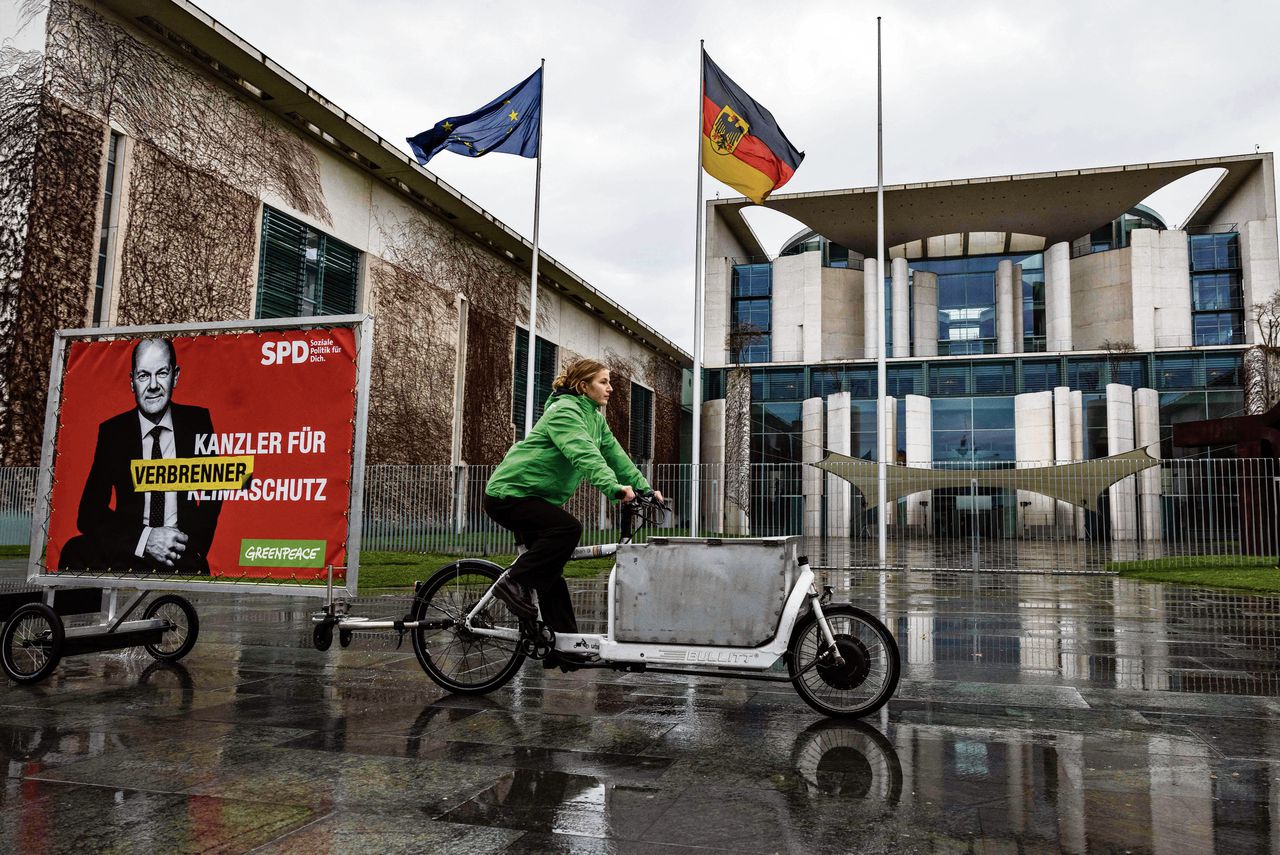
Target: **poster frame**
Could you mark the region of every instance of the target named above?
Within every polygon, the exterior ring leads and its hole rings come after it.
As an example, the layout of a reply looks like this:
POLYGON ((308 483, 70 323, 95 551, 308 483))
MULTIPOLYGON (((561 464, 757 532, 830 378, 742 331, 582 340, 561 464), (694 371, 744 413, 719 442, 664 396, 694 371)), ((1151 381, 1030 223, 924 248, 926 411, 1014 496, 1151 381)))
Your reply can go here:
POLYGON ((54 333, 48 393, 32 525, 26 581, 49 589, 86 587, 106 589, 173 590, 221 593, 265 593, 321 598, 336 595, 356 596, 358 582, 369 396, 372 366, 373 316, 367 313, 293 318, 151 325, 113 326, 59 330, 54 333), (142 335, 309 330, 344 326, 354 330, 356 350, 356 398, 347 522, 347 538, 345 587, 328 588, 323 579, 308 583, 248 579, 200 581, 186 575, 148 575, 121 573, 44 572, 42 564, 51 512, 55 444, 66 355, 71 341, 142 335))

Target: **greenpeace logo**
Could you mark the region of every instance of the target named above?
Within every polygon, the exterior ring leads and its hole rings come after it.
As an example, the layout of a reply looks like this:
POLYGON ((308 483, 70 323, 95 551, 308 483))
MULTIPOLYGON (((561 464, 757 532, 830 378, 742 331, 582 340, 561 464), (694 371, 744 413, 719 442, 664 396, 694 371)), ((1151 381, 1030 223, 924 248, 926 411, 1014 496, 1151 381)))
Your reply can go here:
POLYGON ((244 566, 293 567, 319 568, 325 566, 326 540, 275 540, 243 539, 240 545, 240 564, 244 566))

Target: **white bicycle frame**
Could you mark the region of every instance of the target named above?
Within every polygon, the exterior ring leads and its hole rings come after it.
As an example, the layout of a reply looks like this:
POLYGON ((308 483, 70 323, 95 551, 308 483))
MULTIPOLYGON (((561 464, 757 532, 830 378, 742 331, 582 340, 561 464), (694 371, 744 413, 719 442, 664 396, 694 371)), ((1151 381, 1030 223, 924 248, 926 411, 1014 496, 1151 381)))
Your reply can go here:
MULTIPOLYGON (((754 647, 747 647, 621 642, 613 640, 615 623, 614 604, 614 570, 610 571, 608 590, 609 598, 607 630, 604 634, 580 634, 556 633, 554 647, 557 652, 599 656, 601 664, 635 665, 647 671, 683 673, 691 671, 717 672, 722 676, 727 672, 764 672, 774 667, 787 649, 792 633, 807 598, 835 663, 843 665, 843 660, 835 650, 835 641, 822 609, 821 597, 814 584, 814 575, 807 561, 801 564, 796 583, 789 594, 773 637, 767 643, 754 647)), ((495 597, 492 585, 462 621, 468 633, 520 643, 519 630, 476 626, 473 622, 495 597)), ((611 555, 617 552, 617 544, 576 548, 570 560, 611 555)))

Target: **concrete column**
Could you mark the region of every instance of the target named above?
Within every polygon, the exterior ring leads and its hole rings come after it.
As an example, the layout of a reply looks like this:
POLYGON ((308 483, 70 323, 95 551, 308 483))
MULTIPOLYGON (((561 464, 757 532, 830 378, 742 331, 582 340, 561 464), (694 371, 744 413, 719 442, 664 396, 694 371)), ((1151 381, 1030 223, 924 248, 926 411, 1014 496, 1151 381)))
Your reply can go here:
POLYGON ((878 344, 885 325, 882 316, 877 323, 879 311, 877 294, 883 286, 882 279, 877 269, 877 260, 873 258, 864 258, 863 287, 864 334, 864 358, 878 358, 878 344))
POLYGON ((886 411, 886 432, 884 436, 878 438, 882 457, 891 464, 896 462, 897 458, 896 438, 897 430, 897 413, 896 398, 892 396, 885 396, 884 403, 886 411))
POLYGON ((1011 260, 1006 259, 999 262, 996 272, 996 306, 997 352, 1003 354, 1016 352, 1014 340, 1013 264, 1011 260))
MULTIPOLYGON (((1054 423, 1054 454, 1053 461, 1056 465, 1074 461, 1072 443, 1072 394, 1069 387, 1062 386, 1053 388, 1054 423)), ((1073 506, 1065 502, 1055 501, 1055 525, 1058 532, 1074 533, 1075 514, 1073 506)))
MULTIPOLYGON (((1134 450, 1134 399, 1132 387, 1121 384, 1106 384, 1108 455, 1134 450)), ((1136 487, 1134 477, 1129 476, 1109 488, 1111 528, 1111 540, 1116 541, 1131 541, 1136 539, 1137 531, 1136 487)))
POLYGON ((1047 351, 1072 351, 1073 343, 1070 263, 1070 245, 1064 241, 1050 246, 1044 253, 1047 351))
MULTIPOLYGON (((897 433, 897 409, 895 397, 889 396, 884 398, 884 404, 886 411, 886 430, 884 435, 878 437, 881 459, 885 459, 891 464, 895 463, 897 459, 896 437, 897 433)), ((896 501, 890 500, 886 508, 882 508, 881 512, 886 513, 887 526, 895 526, 898 522, 896 501)))
MULTIPOLYGON (((1071 450, 1072 460, 1080 461, 1085 459, 1084 442, 1084 424, 1083 395, 1082 391, 1076 390, 1070 393, 1071 425, 1071 450)), ((1084 508, 1075 508, 1075 525, 1076 537, 1081 540, 1086 539, 1087 535, 1085 525, 1084 508)))
MULTIPOLYGON (((918 395, 907 395, 905 401, 906 462, 909 467, 925 469, 931 468, 932 457, 932 419, 931 398, 918 395)), ((932 491, 918 491, 907 496, 907 524, 913 527, 913 531, 923 534, 932 534, 932 491)))
MULTIPOLYGON (((1159 396, 1155 389, 1141 388, 1134 391, 1134 423, 1136 447, 1146 449, 1148 453, 1157 458, 1161 457, 1160 441, 1159 396)), ((1138 487, 1141 516, 1142 540, 1149 542, 1162 541, 1161 472, 1160 467, 1153 467, 1138 474, 1138 487)))
POLYGON ((909 357, 911 353, 911 338, 909 280, 908 264, 906 258, 894 258, 891 263, 892 277, 892 337, 893 357, 909 357))
POLYGON ((912 277, 912 299, 914 312, 913 335, 914 355, 919 356, 936 356, 938 352, 938 329, 937 274, 924 271, 915 271, 912 277))
MULTIPOLYGON (((1017 468, 1033 468, 1044 465, 1054 458, 1053 429, 1054 425, 1053 392, 1045 391, 1015 395, 1015 447, 1017 468)), ((1053 524, 1054 500, 1035 492, 1019 490, 1017 494, 1018 532, 1023 535, 1053 524)))
POLYGON ((700 515, 702 519, 702 527, 715 532, 723 531, 724 484, 723 469, 725 458, 725 423, 726 401, 721 398, 702 403, 701 445, 702 476, 700 480, 700 515))
POLYGON ((822 460, 824 445, 823 438, 824 418, 822 397, 813 397, 802 401, 802 462, 809 465, 802 466, 802 489, 804 500, 804 535, 811 537, 820 537, 822 533, 822 492, 825 473, 812 465, 822 460))
MULTIPOLYGON (((851 394, 846 391, 828 395, 826 406, 826 448, 831 451, 851 455, 851 394)), ((827 517, 827 533, 829 537, 848 537, 850 533, 852 486, 848 481, 828 473, 826 477, 827 517)))
MULTIPOLYGON (((1239 229, 1240 256, 1242 268, 1242 292, 1243 304, 1246 308, 1245 327, 1245 341, 1250 344, 1257 344, 1258 329, 1253 322, 1253 312, 1247 308, 1255 303, 1264 301, 1280 290, 1280 244, 1278 237, 1274 192, 1269 191, 1260 195, 1269 197, 1269 210, 1262 219, 1251 219, 1240 224, 1239 229)), ((1269 158, 1262 167, 1264 186, 1274 186, 1274 173, 1269 158)))
POLYGON ((1014 353, 1020 353, 1025 351, 1025 345, 1024 312, 1025 314, 1022 275, 1022 265, 1013 265, 1013 289, 1014 347, 1014 353))

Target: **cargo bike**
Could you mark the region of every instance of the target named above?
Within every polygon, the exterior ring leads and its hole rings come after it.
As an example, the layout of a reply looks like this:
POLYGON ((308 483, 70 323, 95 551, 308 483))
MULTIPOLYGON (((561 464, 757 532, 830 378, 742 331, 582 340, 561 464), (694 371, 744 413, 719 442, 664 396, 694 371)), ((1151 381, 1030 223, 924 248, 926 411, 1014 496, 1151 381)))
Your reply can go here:
POLYGON ((831 586, 818 587, 807 558, 798 553, 800 537, 724 539, 655 537, 636 543, 632 536, 666 511, 649 493, 623 508, 620 543, 576 548, 571 560, 614 555, 616 560, 608 581, 606 630, 602 633, 554 633, 540 621, 522 621, 494 593, 494 586, 509 570, 479 557, 458 560, 416 585, 411 610, 399 621, 371 621, 347 614, 346 603, 331 601, 313 617, 315 646, 326 649, 336 628, 345 647, 355 631, 391 628, 409 635, 416 658, 433 682, 457 694, 486 694, 507 684, 527 659, 543 660, 553 652, 576 668, 601 668, 624 672, 706 676, 790 683, 809 706, 827 716, 855 718, 878 711, 893 695, 900 675, 900 658, 894 637, 876 616, 852 604, 833 602, 831 586))

